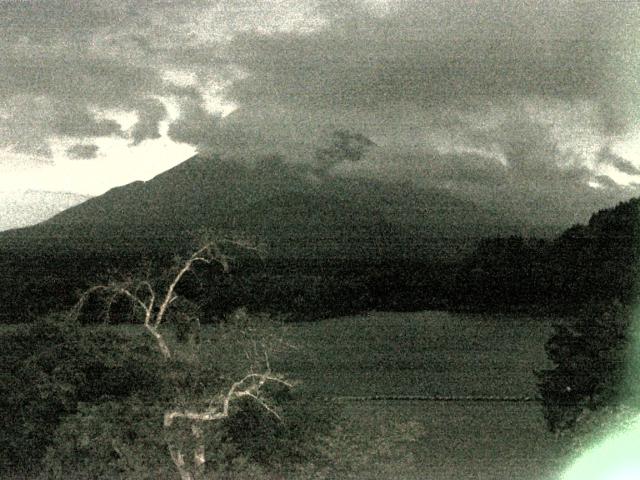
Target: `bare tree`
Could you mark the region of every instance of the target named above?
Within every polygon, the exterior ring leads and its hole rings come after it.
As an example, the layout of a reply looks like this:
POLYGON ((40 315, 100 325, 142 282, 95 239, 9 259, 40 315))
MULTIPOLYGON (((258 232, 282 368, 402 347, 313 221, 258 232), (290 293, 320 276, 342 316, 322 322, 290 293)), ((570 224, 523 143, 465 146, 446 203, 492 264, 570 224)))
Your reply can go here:
MULTIPOLYGON (((223 420, 231 415, 231 406, 240 399, 250 399, 280 420, 279 412, 269 402, 263 388, 268 383, 282 384, 288 387, 293 385, 282 376, 273 373, 268 357, 273 348, 273 343, 263 341, 254 329, 249 328, 242 332, 234 329, 234 335, 246 337, 245 342, 243 367, 245 371, 220 392, 210 395, 205 408, 197 408, 203 403, 193 400, 194 407, 170 408, 164 413, 164 426, 167 430, 179 419, 189 422, 192 436, 195 441, 191 463, 185 455, 183 447, 174 442, 169 444, 169 453, 182 480, 199 480, 204 478, 206 462, 203 423, 223 420)), ((134 311, 142 313, 144 327, 156 341, 159 352, 167 362, 166 368, 171 368, 171 362, 176 352, 170 346, 160 328, 167 320, 167 312, 179 297, 175 289, 187 273, 192 272, 197 263, 220 265, 224 272, 228 272, 230 257, 221 250, 219 242, 206 242, 186 259, 179 264, 168 285, 164 289, 156 287, 148 278, 137 280, 130 278, 91 287, 82 294, 72 313, 77 318, 89 297, 94 294, 104 295, 107 299, 106 312, 107 318, 115 300, 124 297, 131 301, 134 311)), ((235 241, 230 243, 246 248, 251 248, 245 243, 235 241)))

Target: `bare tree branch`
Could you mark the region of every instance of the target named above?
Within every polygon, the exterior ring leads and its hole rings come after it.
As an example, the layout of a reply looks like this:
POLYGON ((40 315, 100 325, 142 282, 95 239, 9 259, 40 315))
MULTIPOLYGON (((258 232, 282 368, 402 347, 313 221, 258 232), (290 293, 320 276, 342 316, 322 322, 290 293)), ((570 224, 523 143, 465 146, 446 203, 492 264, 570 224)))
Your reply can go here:
POLYGON ((194 265, 199 262, 209 264, 216 261, 223 267, 224 271, 228 271, 229 265, 227 256, 223 254, 216 242, 208 242, 193 253, 184 263, 178 271, 162 296, 163 299, 156 313, 155 308, 157 292, 148 280, 134 281, 130 279, 120 282, 113 282, 103 285, 94 286, 86 290, 70 313, 77 318, 88 299, 93 293, 101 293, 110 294, 105 314, 108 320, 113 303, 118 296, 124 296, 130 300, 134 306, 141 309, 144 313, 144 326, 156 340, 161 354, 166 358, 171 358, 171 351, 159 330, 168 308, 178 297, 175 292, 176 287, 187 272, 191 271, 194 265))
POLYGON ((208 243, 192 254, 190 258, 189 258, 178 272, 169 286, 154 321, 154 327, 158 328, 162 321, 168 307, 177 297, 174 292, 177 285, 185 274, 191 269, 194 263, 201 262, 209 264, 213 261, 218 261, 218 246, 214 243, 208 243), (216 251, 216 256, 211 256, 211 252, 212 244, 216 251))
MULTIPOLYGON (((200 410, 187 408, 170 410, 164 413, 164 427, 170 427, 175 419, 181 418, 192 422, 191 431, 196 443, 193 453, 193 468, 188 467, 186 459, 180 448, 173 444, 169 445, 169 453, 182 480, 198 480, 204 477, 205 465, 205 447, 201 423, 220 420, 229 417, 232 404, 237 400, 244 398, 250 398, 280 421, 280 416, 274 407, 269 404, 261 391, 267 383, 278 383, 289 387, 293 385, 282 377, 272 374, 268 351, 273 345, 251 338, 258 332, 243 319, 229 331, 223 330, 221 334, 224 343, 230 345, 239 339, 247 344, 243 352, 247 360, 248 373, 238 381, 233 382, 225 394, 219 394, 211 398, 206 409, 200 410), (227 338, 227 333, 233 336, 227 338)), ((96 285, 83 292, 71 313, 77 318, 91 295, 96 294, 108 295, 106 311, 107 318, 117 298, 123 296, 131 302, 134 311, 142 311, 144 315, 143 325, 156 340, 160 352, 166 360, 172 358, 172 353, 159 329, 165 320, 168 309, 179 297, 175 291, 183 277, 189 272, 194 273, 194 266, 199 263, 209 264, 218 263, 226 273, 232 258, 224 253, 217 242, 207 242, 192 253, 190 257, 182 262, 165 290, 160 291, 147 279, 137 281, 130 278, 120 282, 113 281, 103 285, 96 285), (155 304, 160 299, 159 306, 155 304)), ((237 246, 244 249, 259 251, 246 242, 223 240, 222 243, 237 246)))
POLYGON ((233 400, 244 397, 250 397, 257 401, 268 411, 273 414, 280 420, 280 416, 259 396, 260 389, 268 382, 278 383, 292 388, 292 383, 291 383, 278 376, 274 376, 269 371, 261 374, 249 374, 240 380, 233 383, 226 395, 217 398, 221 407, 210 407, 203 411, 183 410, 174 410, 166 412, 164 416, 164 423, 165 427, 171 426, 174 419, 181 418, 185 418, 194 421, 202 422, 219 420, 228 417, 233 400), (251 384, 243 389, 240 388, 249 380, 255 380, 251 384))

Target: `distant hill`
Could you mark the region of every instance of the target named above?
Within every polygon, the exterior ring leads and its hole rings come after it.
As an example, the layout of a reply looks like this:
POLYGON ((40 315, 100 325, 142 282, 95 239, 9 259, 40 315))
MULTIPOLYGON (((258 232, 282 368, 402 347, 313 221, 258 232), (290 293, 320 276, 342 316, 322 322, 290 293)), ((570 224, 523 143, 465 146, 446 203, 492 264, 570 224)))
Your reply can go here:
POLYGON ((0 231, 24 227, 36 224, 45 220, 65 210, 86 200, 91 197, 87 196, 65 192, 55 192, 36 190, 0 192, 0 231))
POLYGON ((636 302, 640 267, 640 248, 638 229, 640 218, 640 198, 636 198, 594 213, 587 224, 574 226, 567 229, 555 239, 546 241, 525 239, 517 237, 490 238, 483 240, 473 254, 466 259, 459 274, 458 284, 467 297, 460 301, 478 308, 500 308, 504 306, 520 306, 535 305, 568 307, 588 302, 608 302, 614 299, 627 303, 636 302))
POLYGON ((408 184, 399 185, 384 181, 326 175, 318 176, 311 169, 284 163, 274 156, 252 163, 228 162, 215 157, 196 156, 146 182, 137 182, 114 189, 71 208, 36 226, 0 235, 0 242, 21 243, 33 238, 69 246, 80 243, 86 248, 92 245, 143 244, 160 241, 180 241, 186 233, 206 227, 224 236, 249 236, 265 243, 274 256, 317 257, 421 256, 425 255, 450 256, 468 247, 471 241, 485 236, 518 232, 521 226, 507 220, 497 212, 484 209, 469 201, 457 198, 445 190, 424 189, 408 184))

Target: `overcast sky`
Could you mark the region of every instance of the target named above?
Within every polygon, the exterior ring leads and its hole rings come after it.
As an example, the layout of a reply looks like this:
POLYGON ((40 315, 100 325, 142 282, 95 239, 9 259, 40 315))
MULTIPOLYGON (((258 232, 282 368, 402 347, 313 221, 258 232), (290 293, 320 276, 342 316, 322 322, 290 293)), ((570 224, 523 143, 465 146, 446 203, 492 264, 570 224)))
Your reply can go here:
POLYGON ((0 191, 28 189, 98 194, 116 185, 149 178, 200 151, 241 159, 278 152, 289 162, 313 161, 313 152, 331 130, 348 129, 365 135, 377 144, 360 162, 334 166, 336 174, 405 179, 437 185, 481 202, 496 200, 532 210, 554 206, 566 212, 584 205, 596 205, 635 195, 640 177, 640 7, 636 1, 374 0, 108 0, 0 0, 0 191))

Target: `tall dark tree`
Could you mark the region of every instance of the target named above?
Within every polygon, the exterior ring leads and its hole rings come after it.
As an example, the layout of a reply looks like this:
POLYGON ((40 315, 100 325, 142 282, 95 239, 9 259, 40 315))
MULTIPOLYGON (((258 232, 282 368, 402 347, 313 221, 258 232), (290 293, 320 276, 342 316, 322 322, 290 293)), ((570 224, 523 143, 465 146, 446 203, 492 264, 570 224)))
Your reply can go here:
POLYGON ((608 305, 588 305, 572 319, 556 325, 554 333, 546 345, 547 356, 555 363, 554 368, 537 372, 545 417, 549 430, 557 432, 573 428, 583 412, 596 410, 625 402, 637 403, 639 399, 635 395, 626 378, 630 357, 632 318, 632 309, 618 302, 608 305))

